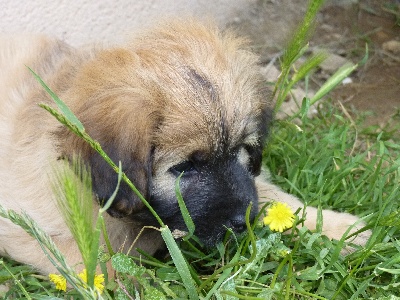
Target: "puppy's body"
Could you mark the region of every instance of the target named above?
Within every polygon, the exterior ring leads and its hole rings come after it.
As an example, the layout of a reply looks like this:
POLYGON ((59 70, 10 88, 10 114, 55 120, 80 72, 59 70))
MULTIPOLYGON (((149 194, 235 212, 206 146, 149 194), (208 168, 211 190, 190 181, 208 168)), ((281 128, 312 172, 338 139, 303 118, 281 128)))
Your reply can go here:
MULTIPOLYGON (((114 161, 122 160, 123 169, 171 229, 185 230, 175 197, 174 182, 182 171, 181 191, 196 226, 196 234, 206 245, 212 245, 221 239, 227 226, 240 233, 244 228, 244 214, 249 204, 274 200, 286 202, 295 210, 303 205, 295 198, 284 193, 260 176, 261 154, 269 123, 268 102, 262 91, 256 65, 257 58, 244 47, 241 40, 228 33, 223 35, 213 28, 191 21, 183 23, 176 22, 157 28, 138 37, 125 47, 104 50, 82 51, 71 48, 61 42, 40 37, 0 37, 0 204, 6 208, 27 212, 54 240, 72 265, 81 260, 77 247, 56 205, 52 188, 54 167, 63 168, 74 154, 79 154, 91 169, 94 195, 100 201, 107 199, 115 189, 116 175, 88 145, 62 127, 55 119, 36 104, 41 102, 52 103, 25 67, 30 66, 67 104, 83 123, 87 132, 101 144, 114 161)), ((108 229, 114 248, 119 249, 124 243, 128 248, 143 225, 157 225, 152 217, 126 185, 122 185, 107 218, 108 229)), ((19 228, 7 220, 0 218, 0 254, 9 255, 19 261, 31 264, 43 272, 50 272, 54 269, 44 256, 36 241, 19 228)), ((324 210, 324 228, 330 237, 339 238, 357 217, 324 210)), ((163 245, 157 232, 147 230, 135 245, 152 253, 163 245)), ((307 226, 311 229, 315 228, 316 209, 307 207, 307 226)), ((357 242, 363 243, 365 238, 361 236, 357 242)), ((252 217, 257 213, 253 208, 252 217)))

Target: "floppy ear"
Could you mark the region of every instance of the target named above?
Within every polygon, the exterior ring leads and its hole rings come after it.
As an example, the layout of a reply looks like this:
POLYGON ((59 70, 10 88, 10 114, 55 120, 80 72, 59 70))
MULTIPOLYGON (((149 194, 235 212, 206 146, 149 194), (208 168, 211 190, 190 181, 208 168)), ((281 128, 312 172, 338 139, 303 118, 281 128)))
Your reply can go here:
MULTIPOLYGON (((104 105, 85 105, 87 109, 77 114, 84 126, 87 133, 99 143, 105 152, 116 165, 121 160, 122 170, 147 200, 149 196, 149 190, 152 174, 153 153, 152 136, 157 122, 154 110, 145 111, 143 107, 141 112, 146 111, 142 117, 136 112, 140 111, 135 105, 126 106, 126 102, 122 107, 120 101, 114 99, 104 105), (110 111, 109 107, 118 107, 119 110, 110 111), (101 107, 106 107, 106 112, 102 111, 101 107)), ((118 179, 118 175, 104 159, 83 140, 64 127, 55 132, 58 142, 58 148, 62 158, 71 159, 73 155, 79 155, 91 170, 93 192, 100 205, 104 205, 116 189, 118 179)), ((118 192, 108 212, 112 217, 124 217, 140 211, 145 206, 140 199, 125 182, 121 182, 118 192)), ((138 99, 138 105, 142 104, 138 99)))
MULTIPOLYGON (((149 148, 147 157, 135 157, 135 153, 124 153, 113 144, 108 143, 101 146, 103 149, 116 164, 121 160, 122 170, 146 199, 149 194, 149 188, 151 179, 153 151, 149 148)), ((109 199, 115 190, 117 185, 118 175, 97 152, 92 152, 87 160, 91 170, 92 178, 93 191, 99 202, 102 206, 109 199)), ((139 198, 126 183, 122 181, 116 196, 111 206, 107 211, 112 217, 124 217, 141 210, 144 206, 142 202, 139 198)))
MULTIPOLYGON (((141 63, 135 53, 125 49, 116 48, 97 53, 95 57, 79 67, 76 75, 71 83, 71 87, 59 96, 67 101, 66 103, 82 123, 87 133, 94 139, 99 142, 103 149, 117 165, 121 161, 122 169, 146 199, 148 195, 149 183, 151 179, 153 134, 158 123, 159 101, 157 89, 152 86, 150 80, 142 79, 141 63)), ((116 189, 118 175, 103 159, 100 155, 81 139, 64 128, 56 132, 56 136, 61 156, 69 159, 74 155, 79 155, 90 168, 92 174, 93 190, 100 204, 104 204, 116 189)), ((138 197, 125 183, 121 183, 118 193, 109 211, 112 216, 121 217, 129 215, 141 210, 144 206, 138 197)))
MULTIPOLYGON (((74 155, 79 155, 91 171, 93 194, 102 207, 114 192, 117 186, 118 175, 104 159, 84 141, 63 127, 56 133, 64 137, 64 143, 59 145, 61 153, 60 159, 66 159, 71 162, 74 155)), ((138 146, 141 150, 139 153, 132 148, 126 149, 118 147, 120 145, 117 141, 96 139, 100 144, 105 152, 116 165, 121 160, 122 170, 132 182, 146 200, 149 195, 149 190, 152 174, 153 149, 150 145, 144 150, 145 143, 138 146)), ((124 181, 121 181, 117 194, 111 206, 107 211, 111 216, 119 218, 127 216, 139 211, 145 206, 140 199, 124 181)))

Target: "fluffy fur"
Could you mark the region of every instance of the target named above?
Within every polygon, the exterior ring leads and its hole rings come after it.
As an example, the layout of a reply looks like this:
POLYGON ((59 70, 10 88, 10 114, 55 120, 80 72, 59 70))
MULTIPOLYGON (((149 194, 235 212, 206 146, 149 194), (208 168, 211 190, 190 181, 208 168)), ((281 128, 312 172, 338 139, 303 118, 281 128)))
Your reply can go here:
MULTIPOLYGON (((117 176, 103 160, 81 140, 64 128, 51 116, 36 104, 52 102, 25 67, 30 66, 67 104, 83 123, 87 132, 100 143, 114 161, 122 160, 123 169, 171 229, 185 230, 175 197, 174 183, 178 175, 184 171, 181 181, 182 194, 196 226, 196 235, 207 245, 213 245, 221 239, 228 226, 238 233, 245 229, 244 213, 250 202, 261 205, 266 201, 276 200, 287 202, 294 210, 304 206, 299 200, 283 192, 266 180, 261 170, 261 155, 270 120, 268 97, 264 90, 257 66, 257 57, 249 51, 243 41, 230 32, 221 33, 214 27, 188 20, 164 24, 137 36, 125 46, 108 49, 84 50, 74 49, 59 41, 37 36, 10 37, 0 35, 0 204, 9 209, 27 212, 49 233, 72 265, 81 260, 77 247, 57 207, 52 190, 53 165, 61 167, 75 154, 79 154, 91 169, 94 199, 101 201, 108 198, 115 189, 117 176)), ((128 248, 143 225, 156 225, 155 221, 137 197, 123 183, 112 206, 108 211, 107 222, 112 244, 118 250, 124 243, 128 248)), ((55 271, 43 254, 36 241, 6 219, 0 219, 0 253, 32 266, 45 273, 55 271)), ((359 218, 347 214, 324 211, 324 231, 329 237, 338 238, 359 218)), ((151 253, 162 247, 163 243, 157 231, 147 230, 135 245, 151 253)), ((307 227, 315 229, 316 208, 307 208, 307 227)), ((363 245, 368 234, 357 238, 356 242, 363 245)), ((253 205, 252 218, 256 215, 258 205, 253 205)))

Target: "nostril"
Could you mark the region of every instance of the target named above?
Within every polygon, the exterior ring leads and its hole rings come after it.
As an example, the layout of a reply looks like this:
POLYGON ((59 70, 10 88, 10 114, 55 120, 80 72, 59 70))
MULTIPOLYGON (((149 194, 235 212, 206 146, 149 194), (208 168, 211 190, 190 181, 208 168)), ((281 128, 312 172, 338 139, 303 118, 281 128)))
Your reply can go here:
POLYGON ((231 220, 230 223, 232 228, 235 232, 240 233, 246 230, 246 224, 244 219, 237 219, 235 220, 231 220))

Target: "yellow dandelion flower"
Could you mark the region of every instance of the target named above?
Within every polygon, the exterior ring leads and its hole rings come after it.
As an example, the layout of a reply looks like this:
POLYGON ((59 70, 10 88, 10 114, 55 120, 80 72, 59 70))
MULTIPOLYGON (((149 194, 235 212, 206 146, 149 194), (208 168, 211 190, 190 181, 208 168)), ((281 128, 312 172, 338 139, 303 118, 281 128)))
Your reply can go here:
POLYGON ((99 274, 101 275, 95 275, 94 283, 95 287, 99 290, 100 293, 102 293, 104 289, 104 274, 99 274))
POLYGON ((275 202, 271 207, 267 209, 267 216, 263 220, 264 224, 269 226, 271 230, 276 231, 282 232, 288 228, 293 227, 294 218, 294 214, 286 203, 275 202))
MULTIPOLYGON (((101 275, 95 275, 94 282, 94 287, 98 289, 100 293, 102 293, 104 289, 104 274, 99 274, 101 275)), ((87 271, 85 268, 78 276, 86 283, 87 283, 87 271)))
POLYGON ((58 290, 60 290, 66 292, 66 289, 67 285, 66 280, 62 275, 53 274, 49 274, 49 279, 55 284, 55 288, 58 290))

